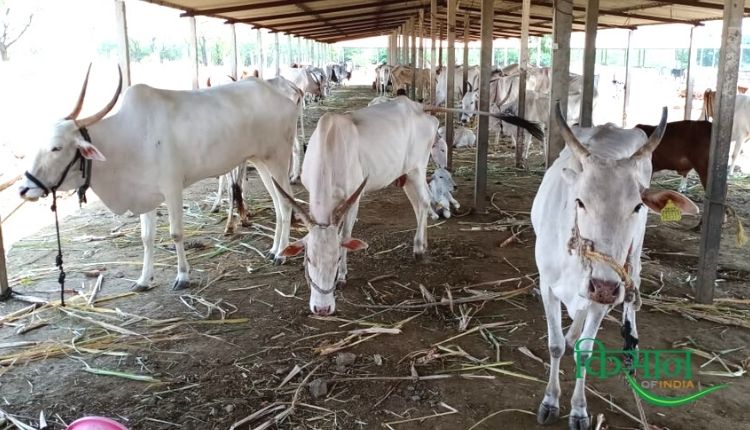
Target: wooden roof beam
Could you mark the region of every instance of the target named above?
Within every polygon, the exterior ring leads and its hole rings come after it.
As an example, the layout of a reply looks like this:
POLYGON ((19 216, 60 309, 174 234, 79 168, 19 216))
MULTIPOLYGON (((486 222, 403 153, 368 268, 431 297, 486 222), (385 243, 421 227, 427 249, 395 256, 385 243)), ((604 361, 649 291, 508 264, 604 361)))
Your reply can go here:
POLYGON ((272 1, 260 3, 253 3, 241 5, 213 8, 207 9, 186 11, 179 16, 186 17, 198 15, 212 15, 237 12, 288 6, 299 6, 300 4, 317 2, 322 0, 278 0, 276 1, 272 1))
MULTIPOLYGON (((304 35, 321 33, 336 32, 343 32, 350 29, 377 29, 381 28, 373 25, 372 21, 368 20, 369 21, 359 21, 340 25, 336 28, 321 26, 298 30, 294 33, 308 37, 304 35)), ((382 21, 382 25, 397 25, 404 22, 406 18, 400 17, 395 17, 391 19, 382 21)))
MULTIPOLYGON (((286 19, 290 18, 307 17, 311 15, 309 12, 304 11, 302 12, 289 13, 281 14, 269 15, 236 20, 239 22, 254 21, 252 22, 270 21, 286 19)), ((373 4, 371 5, 356 4, 352 5, 342 6, 324 9, 314 10, 314 14, 322 14, 360 10, 367 8, 375 8, 379 5, 373 4)), ((379 2, 381 6, 397 4, 402 5, 406 3, 414 3, 415 7, 421 6, 419 0, 383 0, 379 2)))
MULTIPOLYGON (((660 3, 671 4, 699 8, 709 9, 716 10, 722 10, 723 12, 724 7, 723 3, 710 3, 701 1, 693 0, 652 0, 660 3)), ((746 7, 742 10, 746 14, 750 14, 750 8, 746 7)))
MULTIPOLYGON (((275 27, 282 30, 297 27, 302 27, 307 24, 320 24, 319 18, 314 20, 306 20, 287 23, 276 24, 275 27)), ((348 14, 343 16, 332 17, 328 18, 329 21, 340 20, 351 20, 354 18, 368 17, 372 21, 373 16, 376 16, 376 12, 364 12, 348 14)), ((417 5, 412 7, 406 7, 383 11, 382 16, 386 18, 394 14, 396 14, 408 16, 411 11, 417 12, 419 8, 417 5)))

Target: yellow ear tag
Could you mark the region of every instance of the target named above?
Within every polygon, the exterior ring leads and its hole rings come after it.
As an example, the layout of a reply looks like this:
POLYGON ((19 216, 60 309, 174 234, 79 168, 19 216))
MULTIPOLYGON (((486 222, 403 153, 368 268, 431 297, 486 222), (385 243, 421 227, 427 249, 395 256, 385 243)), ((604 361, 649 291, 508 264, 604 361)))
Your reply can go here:
POLYGON ((660 213, 662 223, 663 222, 675 222, 680 221, 682 217, 680 209, 673 203, 670 198, 660 213))

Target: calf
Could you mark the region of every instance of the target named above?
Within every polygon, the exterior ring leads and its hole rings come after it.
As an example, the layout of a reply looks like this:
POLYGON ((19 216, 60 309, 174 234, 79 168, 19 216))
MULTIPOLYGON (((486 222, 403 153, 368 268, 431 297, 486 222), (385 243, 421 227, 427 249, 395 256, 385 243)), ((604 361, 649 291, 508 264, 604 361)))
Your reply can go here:
MULTIPOLYGON (((454 148, 470 148, 475 146, 476 142, 476 136, 471 129, 461 125, 454 130, 454 148)), ((445 139, 445 127, 441 126, 438 130, 438 134, 441 138, 445 139)))
MULTIPOLYGON (((531 209, 531 222, 536 235, 535 256, 539 274, 539 283, 547 322, 550 359, 549 379, 537 416, 539 424, 552 424, 559 416, 559 365, 567 342, 580 350, 573 356, 579 364, 589 359, 594 339, 603 319, 615 305, 623 304, 623 326, 621 331, 626 340, 624 350, 634 350, 638 344, 635 313, 640 306, 639 293, 642 248, 647 218, 647 208, 659 213, 670 200, 686 214, 698 214, 698 208, 686 197, 676 192, 649 190, 651 175, 651 155, 659 143, 666 129, 667 107, 663 109, 660 124, 648 138, 641 129, 621 129, 611 124, 589 128, 569 127, 563 117, 558 103, 555 119, 567 146, 545 174, 531 209), (563 334, 561 303, 565 304, 566 309, 573 322, 567 336, 563 334)), ((590 424, 585 395, 585 366, 577 374, 568 423, 571 430, 588 429, 590 424)))
POLYGON ((460 208, 460 203, 453 198, 452 193, 456 188, 456 183, 453 181, 451 173, 445 168, 439 168, 435 170, 429 183, 429 187, 431 200, 431 217, 435 220, 441 216, 447 219, 451 217, 451 209, 455 210, 460 208))
MULTIPOLYGON (((707 121, 695 121, 686 120, 668 123, 663 137, 660 144, 653 153, 651 159, 653 172, 664 170, 673 170, 684 177, 678 190, 683 193, 687 187, 687 175, 693 169, 697 172, 704 190, 706 190, 712 124, 707 121)), ((636 127, 651 135, 657 127, 639 124, 636 127)))
MULTIPOLYGON (((287 194, 286 199, 295 209, 308 229, 308 234, 302 239, 289 245, 283 252, 283 256, 294 256, 305 250, 305 272, 311 291, 309 306, 313 314, 328 315, 335 311, 334 293, 337 286, 345 286, 347 271, 347 252, 366 249, 367 243, 351 237, 362 193, 381 189, 395 182, 403 187, 415 213, 417 225, 414 241, 414 254, 418 259, 427 251, 426 225, 430 202, 426 178, 427 164, 437 131, 438 120, 423 111, 423 106, 404 97, 399 97, 392 102, 379 104, 346 114, 325 113, 320 119, 310 139, 302 170, 302 182, 309 193, 309 213, 287 194)), ((279 188, 280 194, 285 195, 284 190, 279 188)))

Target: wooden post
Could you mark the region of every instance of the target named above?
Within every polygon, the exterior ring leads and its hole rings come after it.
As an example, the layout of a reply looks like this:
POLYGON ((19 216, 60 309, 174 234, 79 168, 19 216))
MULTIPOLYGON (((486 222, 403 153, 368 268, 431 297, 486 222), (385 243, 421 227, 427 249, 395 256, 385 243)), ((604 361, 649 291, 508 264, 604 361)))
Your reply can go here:
POLYGON ((119 62, 123 77, 123 84, 126 88, 131 85, 130 63, 127 25, 126 8, 124 0, 115 0, 115 14, 117 30, 117 37, 119 48, 120 58, 119 62))
POLYGON ((468 53, 470 20, 468 12, 464 14, 464 19, 463 40, 464 38, 463 54, 462 85, 462 94, 466 94, 468 87, 468 72, 469 64, 468 53))
POLYGON ((568 100, 570 49, 570 38, 572 26, 572 0, 557 0, 553 16, 553 50, 552 73, 552 83, 550 97, 550 105, 546 157, 546 167, 549 168, 562 150, 565 145, 562 135, 554 119, 556 115, 555 111, 558 101, 563 112, 567 111, 568 100))
POLYGON ((275 74, 277 78, 280 74, 280 52, 279 33, 275 31, 274 36, 274 46, 275 50, 274 54, 275 74))
POLYGON ((690 120, 692 115, 694 85, 692 73, 692 67, 695 57, 694 37, 695 25, 690 30, 690 40, 688 56, 688 62, 686 72, 686 98, 684 112, 684 120, 690 120))
POLYGON ((295 62, 298 63, 302 63, 303 61, 304 56, 303 41, 303 36, 302 38, 301 36, 297 38, 298 44, 298 49, 297 58, 295 62))
POLYGON ((237 42, 236 27, 233 22, 230 26, 230 31, 231 57, 230 62, 231 74, 234 79, 238 79, 238 55, 237 42))
POLYGON ((430 103, 434 105, 436 96, 436 87, 435 82, 437 66, 436 63, 436 38, 437 0, 431 0, 430 7, 430 35, 431 39, 430 50, 430 64, 431 68, 430 79, 430 103))
MULTIPOLYGON (((417 70, 422 76, 425 69, 424 58, 425 60, 424 51, 424 9, 420 9, 419 14, 419 43, 417 61, 417 70)), ((424 82, 420 80, 420 83, 417 96, 419 100, 424 100, 424 82)))
POLYGON ((713 300, 723 222, 725 214, 725 203, 727 188, 728 163, 737 89, 738 73, 741 58, 742 24, 744 1, 732 0, 724 0, 722 43, 720 54, 717 90, 717 110, 713 121, 709 160, 709 168, 706 195, 702 220, 701 239, 699 250, 698 275, 696 286, 696 299, 698 303, 711 304, 713 300))
POLYGON ((412 77, 411 87, 410 92, 410 96, 412 100, 416 100, 416 83, 417 69, 416 58, 417 54, 416 31, 416 22, 410 18, 409 23, 411 43, 410 64, 413 70, 412 77))
POLYGON ((627 121, 627 110, 629 105, 630 91, 630 62, 629 62, 631 50, 631 39, 633 30, 629 30, 628 32, 626 53, 625 54, 625 76, 623 92, 623 100, 622 123, 621 127, 626 127, 627 121))
POLYGON ((586 11, 586 24, 585 43, 583 63, 583 78, 582 99, 579 124, 583 127, 592 127, 592 119, 596 57, 596 40, 599 9, 599 0, 588 0, 586 11))
MULTIPOLYGON (((521 117, 525 117, 525 108, 527 72, 529 61, 528 39, 529 37, 530 12, 531 0, 523 0, 522 5, 522 19, 519 60, 519 78, 517 115, 521 117)), ((524 129, 517 127, 516 137, 515 158, 515 164, 517 168, 521 168, 525 170, 527 168, 526 157, 527 153, 524 129)))
MULTIPOLYGON (((2 231, 2 227, 0 226, 0 301, 9 298, 10 293, 10 289, 8 281, 7 270, 4 247, 3 242, 2 231)), ((0 217, 0 225, 2 220, 0 217)))
MULTIPOLYGON (((494 0, 482 0, 481 7, 481 45, 483 49, 480 50, 480 70, 479 111, 489 111, 490 83, 490 77, 492 66, 492 49, 484 49, 488 46, 492 47, 493 36, 494 0)), ((476 211, 481 213, 485 212, 487 203, 487 167, 489 136, 489 117, 481 115, 478 122, 478 134, 475 171, 474 206, 476 211)))
POLYGON ((199 58, 197 37, 197 33, 196 20, 194 16, 189 17, 190 31, 190 41, 192 50, 193 72, 192 86, 193 90, 199 89, 199 58))
MULTIPOLYGON (((439 33, 438 58, 438 63, 442 68, 443 62, 443 39, 444 37, 443 28, 442 24, 439 24, 440 29, 439 33)), ((447 23, 446 26, 447 28, 447 23)))
MULTIPOLYGON (((457 0, 448 0, 447 4, 448 10, 448 14, 447 31, 448 35, 447 60, 447 91, 446 108, 453 108, 455 95, 454 93, 455 79, 455 41, 456 19, 456 12, 457 0)), ((446 142, 448 147, 447 166, 450 171, 453 167, 454 122, 454 112, 447 112, 445 124, 446 136, 446 142)))
POLYGON ((263 36, 260 28, 256 28, 257 39, 258 63, 258 73, 260 79, 264 79, 265 59, 263 45, 263 36))
POLYGON ((295 63, 295 59, 293 46, 294 46, 293 42, 293 38, 292 34, 287 34, 288 47, 289 51, 288 56, 288 67, 295 63))

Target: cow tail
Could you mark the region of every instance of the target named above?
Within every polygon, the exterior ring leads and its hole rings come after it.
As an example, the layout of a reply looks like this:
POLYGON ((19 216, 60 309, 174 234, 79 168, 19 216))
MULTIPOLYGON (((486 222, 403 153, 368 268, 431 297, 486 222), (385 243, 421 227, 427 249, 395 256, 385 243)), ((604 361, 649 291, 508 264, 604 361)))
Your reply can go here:
POLYGON ((539 124, 539 123, 529 121, 521 117, 515 115, 509 114, 497 113, 499 114, 490 114, 500 120, 524 129, 528 131, 532 136, 541 141, 545 140, 544 139, 544 133, 539 124))

